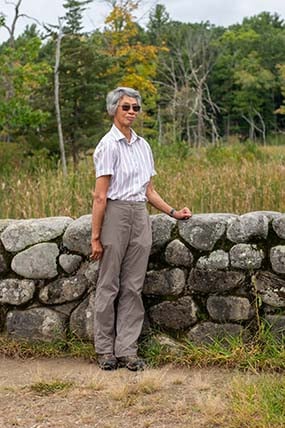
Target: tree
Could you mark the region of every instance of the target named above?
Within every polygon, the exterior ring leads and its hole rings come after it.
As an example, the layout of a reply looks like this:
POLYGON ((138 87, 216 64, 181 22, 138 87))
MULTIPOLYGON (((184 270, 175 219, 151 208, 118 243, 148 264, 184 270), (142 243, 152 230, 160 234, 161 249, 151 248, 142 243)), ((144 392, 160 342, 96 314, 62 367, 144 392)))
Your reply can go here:
MULTIPOLYGON (((101 34, 97 31, 90 36, 82 32, 82 21, 83 13, 89 1, 81 1, 67 0, 64 4, 66 11, 63 21, 63 37, 61 43, 61 59, 58 71, 61 77, 60 82, 59 97, 61 110, 62 128, 67 154, 71 155, 74 165, 78 163, 80 151, 94 145, 94 141, 99 138, 102 133, 102 113, 106 109, 103 95, 106 91, 109 80, 105 76, 110 62, 103 52, 103 40, 101 34)), ((51 114, 51 119, 46 130, 46 134, 51 139, 55 138, 56 123, 53 107, 53 99, 49 107, 51 114)), ((53 32, 46 50, 46 55, 54 61, 57 34, 53 32)), ((51 99, 46 86, 47 100, 51 99)))
POLYGON ((266 12, 259 15, 245 19, 241 25, 235 25, 224 31, 216 42, 217 48, 220 53, 214 65, 210 78, 210 90, 220 109, 219 121, 222 133, 226 134, 235 133, 243 137, 255 138, 261 136, 264 142, 264 133, 277 129, 277 119, 274 113, 276 109, 280 104, 280 90, 278 80, 278 74, 276 66, 284 61, 285 43, 283 22, 276 14, 272 15, 266 12))
POLYGON ((159 96, 162 119, 165 123, 165 134, 167 140, 170 122, 172 129, 171 133, 173 141, 187 141, 189 145, 200 146, 210 134, 213 142, 219 137, 215 123, 215 117, 217 108, 211 97, 208 85, 208 79, 216 53, 216 51, 212 45, 213 30, 207 24, 181 24, 177 22, 169 22, 168 27, 167 46, 170 52, 161 55, 161 65, 158 78, 160 87, 159 96))
POLYGON ((41 45, 41 41, 37 33, 35 23, 31 27, 27 27, 23 35, 15 40, 15 32, 17 23, 20 18, 27 15, 20 13, 20 8, 22 0, 18 0, 14 5, 14 14, 10 27, 7 23, 4 14, 0 15, 0 25, 7 29, 9 36, 8 41, 2 44, 0 51, 0 68, 1 72, 0 77, 0 136, 4 141, 8 141, 20 134, 25 134, 28 129, 36 129, 46 121, 47 116, 42 109, 33 107, 36 89, 45 82, 46 76, 49 70, 48 64, 38 60, 41 45))
POLYGON ((154 81, 156 76, 158 61, 158 54, 159 48, 153 45, 142 42, 140 29, 136 23, 133 13, 138 7, 139 2, 131 0, 114 0, 112 3, 113 9, 105 21, 106 25, 104 36, 106 40, 106 52, 110 57, 113 62, 108 74, 115 77, 117 86, 127 86, 132 87, 140 91, 143 97, 145 106, 144 110, 143 119, 147 126, 144 131, 146 135, 151 136, 153 125, 151 118, 147 113, 156 108, 156 88, 154 81))
POLYGON ((167 13, 166 7, 162 4, 157 4, 151 11, 149 17, 149 21, 147 25, 148 35, 150 39, 151 43, 157 46, 161 46, 166 43, 167 36, 166 31, 167 25, 170 21, 170 17, 168 11, 167 13))
POLYGON ((46 62, 39 60, 41 41, 37 34, 33 25, 33 30, 26 31, 23 35, 14 41, 12 46, 8 43, 4 43, 1 48, 0 63, 0 89, 0 127, 2 139, 9 141, 19 135, 26 135, 31 129, 35 130, 46 122, 48 115, 40 108, 36 108, 36 93, 38 88, 46 82, 47 76, 51 68, 46 62))
POLYGON ((60 55, 62 35, 62 28, 61 21, 59 18, 59 26, 56 47, 56 58, 54 70, 54 81, 55 101, 55 105, 57 122, 59 141, 59 145, 60 149, 63 174, 66 175, 67 173, 67 169, 64 142, 62 128, 61 113, 59 95, 60 84, 59 81, 59 75, 60 55))

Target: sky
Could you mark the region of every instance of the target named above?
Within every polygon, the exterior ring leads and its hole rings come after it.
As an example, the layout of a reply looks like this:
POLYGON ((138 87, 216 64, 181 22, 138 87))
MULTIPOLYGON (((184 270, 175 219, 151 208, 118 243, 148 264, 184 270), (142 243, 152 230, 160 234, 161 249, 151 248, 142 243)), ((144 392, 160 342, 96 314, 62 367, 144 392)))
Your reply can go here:
MULTIPOLYGON (((242 22, 243 18, 258 14, 263 11, 267 11, 272 13, 276 12, 281 18, 285 20, 285 0, 177 0, 141 0, 141 5, 135 14, 140 24, 144 25, 147 21, 150 10, 158 3, 164 4, 171 19, 183 22, 203 22, 208 21, 212 24, 226 26, 242 22)), ((57 24, 58 18, 64 14, 64 10, 62 6, 65 0, 22 0, 20 12, 37 19, 41 23, 57 24)), ((84 28, 87 32, 98 28, 102 29, 104 24, 104 20, 112 8, 105 0, 95 0, 88 7, 84 16, 84 28)), ((6 15, 6 21, 8 25, 11 24, 14 12, 13 4, 19 0, 0 0, 0 11, 6 15)), ((25 26, 33 22, 25 17, 18 21, 17 30, 17 34, 22 32, 25 26)), ((0 27, 0 43, 8 38, 8 33, 6 29, 0 27)))

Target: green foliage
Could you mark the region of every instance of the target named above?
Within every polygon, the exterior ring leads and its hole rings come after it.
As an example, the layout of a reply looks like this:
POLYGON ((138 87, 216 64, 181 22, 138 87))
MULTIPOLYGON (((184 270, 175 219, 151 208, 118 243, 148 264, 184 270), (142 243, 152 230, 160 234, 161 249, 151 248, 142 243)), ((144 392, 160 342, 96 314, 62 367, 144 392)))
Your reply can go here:
POLYGON ((153 152, 154 157, 156 160, 161 159, 173 158, 182 159, 188 158, 191 154, 191 150, 190 145, 183 141, 175 143, 167 144, 159 144, 157 140, 150 140, 150 144, 153 152))
POLYGON ((66 10, 65 21, 66 19, 66 26, 64 30, 66 34, 80 34, 83 28, 82 21, 83 17, 82 14, 86 8, 85 6, 91 3, 94 0, 66 0, 63 4, 63 6, 66 10))
MULTIPOLYGON (((67 155, 76 165, 82 150, 95 146, 110 125, 105 110, 106 93, 117 85, 133 86, 141 91, 144 103, 143 113, 138 121, 139 134, 160 144, 152 143, 156 153, 178 153, 181 158, 187 157, 188 147, 206 146, 210 142, 215 143, 234 134, 239 136, 241 141, 248 139, 259 141, 272 133, 276 135, 285 129, 284 100, 285 28, 284 22, 278 15, 264 12, 256 16, 245 18, 242 23, 225 28, 212 25, 208 22, 194 23, 184 23, 173 20, 163 4, 157 4, 150 12, 146 29, 140 26, 134 16, 140 3, 134 0, 110 1, 112 8, 106 20, 104 29, 87 34, 83 31, 83 14, 91 0, 65 0, 63 4, 65 11, 59 75, 60 85, 60 102, 63 132, 67 155)), ((52 27, 48 33, 40 35, 34 24, 25 29, 17 39, 0 44, 0 141, 18 141, 27 143, 33 151, 44 147, 53 155, 59 153, 56 117, 54 105, 54 78, 53 71, 55 59, 56 27, 52 27)), ((0 25, 7 25, 2 15, 0 25)))
POLYGON ((46 81, 47 74, 50 70, 50 66, 47 62, 39 60, 41 45, 41 40, 33 31, 29 32, 28 31, 18 38, 13 47, 6 45, 2 46, 0 58, 0 68, 1 72, 0 77, 0 137, 7 140, 20 134, 22 135, 26 133, 28 129, 35 130, 45 124, 49 114, 34 104, 37 98, 37 91, 46 81))
POLYGON ((259 160, 260 161, 265 161, 268 156, 262 150, 260 146, 253 142, 248 140, 244 143, 229 145, 225 144, 206 148, 205 155, 208 162, 214 165, 218 165, 231 163, 231 162, 235 163, 252 162, 259 160))

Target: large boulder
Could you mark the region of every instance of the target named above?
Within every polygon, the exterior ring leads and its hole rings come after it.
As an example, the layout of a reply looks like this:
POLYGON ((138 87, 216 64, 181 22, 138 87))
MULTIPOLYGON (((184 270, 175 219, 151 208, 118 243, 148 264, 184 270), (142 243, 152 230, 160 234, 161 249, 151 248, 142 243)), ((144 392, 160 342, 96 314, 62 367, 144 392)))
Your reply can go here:
POLYGON ((273 220, 272 225, 273 229, 279 238, 284 239, 285 239, 285 215, 283 214, 284 215, 280 215, 273 220))
POLYGON ((194 327, 192 327, 186 336, 189 340, 197 345, 207 345, 215 343, 217 341, 226 345, 227 345, 231 338, 236 338, 241 336, 244 330, 242 326, 238 324, 229 323, 221 324, 210 322, 204 322, 196 324, 194 327))
POLYGON ((165 259, 168 264, 175 266, 182 266, 188 268, 192 266, 194 258, 191 252, 180 240, 176 239, 175 239, 167 245, 165 252, 165 259))
POLYGON ((270 259, 273 271, 277 273, 284 274, 285 272, 285 245, 278 245, 270 249, 270 259))
POLYGON ((147 295, 175 296, 179 295, 184 291, 185 287, 185 275, 184 271, 178 268, 172 269, 164 269, 157 271, 151 271, 147 272, 145 280, 143 289, 143 293, 147 295))
POLYGON ((59 254, 58 246, 54 243, 43 243, 41 244, 37 244, 17 254, 12 260, 11 266, 13 271, 19 275, 26 278, 35 279, 48 279, 56 277, 58 273, 57 268, 57 258, 59 254))
POLYGON ((85 263, 81 265, 80 269, 78 272, 78 274, 82 275, 88 280, 89 286, 95 288, 98 279, 99 273, 100 263, 97 261, 86 261, 85 263))
POLYGON ((235 271, 210 270, 204 269, 197 269, 195 268, 191 270, 190 275, 188 279, 187 288, 190 292, 211 293, 219 292, 223 292, 234 289, 238 287, 242 286, 246 278, 244 273, 235 271))
POLYGON ((73 220, 69 217, 52 217, 50 218, 35 219, 27 220, 23 220, 9 224, 1 234, 1 240, 6 250, 7 251, 15 253, 21 251, 26 248, 38 243, 50 241, 55 239, 62 235, 67 227, 73 220))
POLYGON ((0 303, 4 304, 17 305, 21 305, 26 303, 32 299, 34 295, 35 289, 35 285, 34 281, 30 280, 8 279, 0 280, 0 303))
POLYGON ((267 217, 268 221, 271 222, 275 219, 281 216, 281 212, 276 211, 260 210, 258 211, 254 211, 246 214, 261 215, 263 215, 267 217))
POLYGON ((71 332, 81 339, 86 339, 92 341, 94 334, 94 313, 95 297, 95 293, 93 290, 88 296, 72 313, 70 319, 70 323, 69 327, 71 332))
POLYGON ((196 264, 196 268, 200 269, 211 270, 220 270, 227 269, 229 266, 229 254, 223 250, 216 250, 218 251, 214 251, 207 256, 203 256, 199 258, 196 264))
POLYGON ((186 329, 197 322, 197 307, 196 305, 190 296, 182 297, 175 301, 165 301, 156 305, 152 306, 149 311, 150 321, 161 328, 171 330, 175 330, 177 331, 186 329))
POLYGON ((246 270, 255 270, 260 268, 265 257, 263 249, 258 249, 256 245, 246 244, 235 244, 230 250, 230 257, 231 267, 234 268, 246 270))
POLYGON ((178 225, 179 231, 180 236, 195 249, 206 251, 211 251, 214 247, 218 240, 225 234, 226 228, 228 222, 233 216, 229 214, 199 214, 197 215, 193 215, 189 220, 185 221, 180 221, 178 225))
MULTIPOLYGON (((0 233, 4 231, 10 224, 19 222, 20 221, 22 220, 6 219, 0 219, 0 233)), ((1 234, 0 236, 0 241, 1 239, 1 234)))
POLYGON ((92 216, 88 214, 81 217, 72 222, 68 227, 65 232, 63 238, 63 245, 71 251, 76 252, 85 256, 89 256, 91 253, 91 224, 92 216))
POLYGON ((66 317, 48 308, 33 308, 24 311, 14 310, 8 312, 6 322, 6 328, 8 335, 33 341, 35 340, 48 341, 52 341, 60 338, 65 339, 65 329, 66 317))
POLYGON ((88 281, 81 275, 76 276, 59 278, 53 281, 46 285, 40 290, 39 297, 40 302, 50 305, 60 304, 70 302, 77 300, 84 294, 87 289, 88 285, 88 281))
POLYGON ((76 271, 79 267, 82 261, 82 256, 73 254, 61 254, 59 257, 59 264, 64 271, 69 274, 71 274, 76 271))
POLYGON ((254 282, 256 289, 260 294, 261 298, 264 303, 274 307, 285 307, 285 280, 272 273, 267 271, 265 272, 260 271, 255 274, 252 279, 252 282, 254 282))
POLYGON ((254 312, 249 300, 245 297, 227 296, 217 296, 213 295, 215 296, 210 296, 207 300, 207 309, 211 318, 215 321, 223 323, 228 322, 236 322, 248 320, 252 318, 254 314, 254 312))
POLYGON ((157 215, 152 215, 150 216, 152 231, 152 245, 151 254, 152 254, 158 251, 168 243, 171 239, 172 234, 175 228, 177 221, 173 218, 165 214, 159 214, 157 215))
POLYGON ((227 238, 231 241, 235 243, 243 243, 248 241, 253 238, 266 239, 268 234, 268 225, 269 221, 267 216, 261 213, 256 212, 254 213, 248 213, 235 218, 232 218, 229 223, 227 231, 227 238))

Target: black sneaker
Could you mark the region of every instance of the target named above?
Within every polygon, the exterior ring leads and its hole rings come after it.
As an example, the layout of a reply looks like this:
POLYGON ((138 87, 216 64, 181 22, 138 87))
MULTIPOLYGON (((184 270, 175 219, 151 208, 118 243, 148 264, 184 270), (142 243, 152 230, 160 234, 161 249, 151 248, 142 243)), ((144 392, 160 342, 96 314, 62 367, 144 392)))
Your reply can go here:
POLYGON ((118 365, 118 363, 116 357, 112 354, 102 354, 98 355, 98 363, 99 367, 103 370, 116 370, 118 365))
POLYGON ((145 362, 141 359, 136 356, 126 356, 118 358, 118 367, 121 368, 126 368, 131 371, 143 371, 145 368, 145 362))

